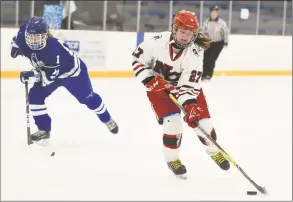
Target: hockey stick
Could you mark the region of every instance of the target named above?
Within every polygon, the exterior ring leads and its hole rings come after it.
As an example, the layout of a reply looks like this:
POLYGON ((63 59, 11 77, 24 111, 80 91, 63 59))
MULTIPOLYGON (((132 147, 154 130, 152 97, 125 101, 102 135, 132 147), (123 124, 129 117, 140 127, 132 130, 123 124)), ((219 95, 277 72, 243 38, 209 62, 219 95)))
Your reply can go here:
POLYGON ((31 132, 30 131, 30 119, 29 106, 28 91, 28 80, 25 80, 25 90, 26 106, 26 115, 27 131, 27 144, 29 145, 33 144, 33 142, 30 137, 31 132))
MULTIPOLYGON (((205 134, 206 138, 212 142, 220 151, 224 157, 238 169, 243 175, 257 190, 263 194, 267 194, 265 187, 262 187, 255 183, 244 171, 231 157, 230 155, 226 153, 218 143, 212 138, 211 137, 199 124, 198 122, 194 121, 194 124, 205 134)), ((172 101, 182 110, 185 115, 187 114, 187 111, 169 91, 165 91, 169 96, 172 101)))

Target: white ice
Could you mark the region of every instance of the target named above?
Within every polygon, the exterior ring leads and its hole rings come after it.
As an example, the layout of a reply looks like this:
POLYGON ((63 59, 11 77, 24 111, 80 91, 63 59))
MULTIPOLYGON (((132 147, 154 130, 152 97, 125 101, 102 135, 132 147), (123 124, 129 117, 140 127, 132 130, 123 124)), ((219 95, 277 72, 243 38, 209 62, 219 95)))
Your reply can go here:
MULTIPOLYGON (((136 79, 93 79, 93 87, 103 98, 109 110, 120 127, 120 134, 112 135, 107 129, 86 106, 79 104, 64 88, 60 88, 47 99, 48 110, 52 119, 51 146, 46 148, 34 144, 29 147, 26 142, 25 96, 24 87, 18 80, 1 80, 1 200, 165 200, 292 200, 292 77, 215 77, 212 82, 203 84, 215 128, 218 135, 218 142, 247 173, 256 183, 267 188, 268 195, 247 196, 245 192, 256 190, 241 174, 237 169, 232 166, 229 174, 221 170, 206 154, 201 144, 193 131, 185 125, 181 153, 182 160, 188 170, 188 180, 183 180, 173 177, 162 157, 162 128, 158 124, 142 86, 136 79), (52 152, 56 152, 55 157, 50 156, 52 152)), ((32 133, 36 128, 31 118, 32 133)))

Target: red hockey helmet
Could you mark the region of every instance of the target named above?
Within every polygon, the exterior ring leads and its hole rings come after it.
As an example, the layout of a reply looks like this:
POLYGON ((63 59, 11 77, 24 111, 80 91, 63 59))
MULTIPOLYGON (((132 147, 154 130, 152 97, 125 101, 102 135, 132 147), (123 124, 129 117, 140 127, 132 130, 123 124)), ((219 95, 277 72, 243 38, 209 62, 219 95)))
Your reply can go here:
POLYGON ((173 26, 177 26, 177 28, 179 28, 189 30, 193 32, 196 32, 198 28, 198 19, 195 13, 193 12, 188 11, 184 10, 180 10, 176 16, 174 18, 173 22, 173 26))
MULTIPOLYGON (((181 46, 180 43, 178 45, 175 36, 176 32, 178 29, 178 28, 191 31, 194 33, 194 36, 192 40, 191 41, 195 40, 195 39, 197 35, 198 28, 199 26, 198 19, 195 13, 185 10, 180 10, 174 18, 173 21, 173 37, 176 44, 176 45, 181 46)), ((183 47, 182 48, 186 47, 186 45, 183 47)))

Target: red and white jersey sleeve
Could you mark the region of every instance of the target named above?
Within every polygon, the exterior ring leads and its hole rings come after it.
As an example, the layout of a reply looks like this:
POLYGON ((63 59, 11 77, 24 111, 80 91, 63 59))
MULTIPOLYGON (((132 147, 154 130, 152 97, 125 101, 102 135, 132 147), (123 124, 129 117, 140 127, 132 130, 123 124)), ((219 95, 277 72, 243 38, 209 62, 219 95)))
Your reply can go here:
POLYGON ((201 87, 200 85, 203 68, 203 53, 198 51, 198 52, 194 50, 189 50, 194 52, 187 55, 191 56, 189 57, 185 57, 185 59, 182 63, 182 71, 181 76, 178 81, 176 88, 178 95, 177 93, 177 98, 180 103, 184 105, 188 103, 189 101, 194 102, 199 94, 200 92, 201 87))
POLYGON ((153 58, 152 54, 153 50, 153 43, 155 43, 151 40, 146 40, 140 44, 135 50, 132 54, 132 61, 133 59, 132 66, 133 70, 136 77, 137 78, 141 81, 151 76, 153 76, 152 65, 153 67, 153 58))

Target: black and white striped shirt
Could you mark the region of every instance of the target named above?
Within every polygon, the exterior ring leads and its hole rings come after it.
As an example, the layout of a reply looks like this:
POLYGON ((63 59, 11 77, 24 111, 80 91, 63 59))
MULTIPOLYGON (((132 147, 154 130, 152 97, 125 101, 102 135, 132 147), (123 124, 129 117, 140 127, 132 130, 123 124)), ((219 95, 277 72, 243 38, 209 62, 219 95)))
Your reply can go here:
POLYGON ((211 20, 209 17, 204 23, 202 29, 212 40, 212 42, 224 41, 225 44, 228 44, 228 38, 229 30, 226 23, 223 19, 219 18, 215 19, 217 20, 211 20))

